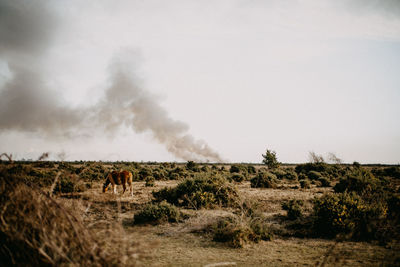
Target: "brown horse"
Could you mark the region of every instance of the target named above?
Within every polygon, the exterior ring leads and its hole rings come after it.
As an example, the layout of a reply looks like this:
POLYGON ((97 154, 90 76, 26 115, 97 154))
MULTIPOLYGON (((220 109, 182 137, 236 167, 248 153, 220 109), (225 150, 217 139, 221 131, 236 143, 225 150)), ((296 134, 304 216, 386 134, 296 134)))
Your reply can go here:
POLYGON ((122 195, 126 190, 127 184, 128 184, 130 188, 131 196, 133 196, 133 188, 132 183, 133 177, 131 172, 127 171, 113 171, 109 173, 108 173, 106 177, 106 180, 103 186, 103 193, 105 193, 108 189, 111 184, 113 191, 114 194, 118 193, 117 192, 116 187, 117 185, 121 185, 123 186, 123 190, 122 195))

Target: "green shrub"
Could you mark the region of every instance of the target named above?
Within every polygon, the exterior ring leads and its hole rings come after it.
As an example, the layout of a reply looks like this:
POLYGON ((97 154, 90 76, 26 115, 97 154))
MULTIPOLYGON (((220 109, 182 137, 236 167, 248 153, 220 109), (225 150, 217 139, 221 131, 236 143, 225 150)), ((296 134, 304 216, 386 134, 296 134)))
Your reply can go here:
POLYGON ((331 186, 330 182, 327 178, 323 177, 322 177, 317 180, 321 183, 321 187, 329 187, 331 186))
POLYGON ((373 239, 379 230, 379 223, 385 219, 387 211, 387 206, 385 202, 379 201, 372 204, 367 202, 354 192, 350 193, 344 192, 346 193, 332 194, 328 194, 314 200, 314 210, 315 220, 314 224, 315 232, 320 235, 332 237, 338 234, 343 234, 356 239, 373 239))
POLYGON ((331 167, 330 166, 329 164, 321 162, 322 163, 310 163, 300 164, 295 167, 295 172, 299 174, 301 173, 305 173, 305 174, 311 171, 322 172, 329 172, 331 167))
POLYGON ((297 180, 298 178, 297 172, 296 174, 294 171, 287 171, 284 177, 282 178, 289 180, 297 180))
MULTIPOLYGON (((300 164, 295 167, 295 171, 299 176, 302 174, 308 176, 311 171, 317 172, 321 174, 323 177, 330 178, 336 178, 344 175, 346 171, 346 169, 339 165, 333 164, 335 165, 324 163, 325 162, 321 162, 317 163, 310 163, 300 164)), ((304 178, 299 177, 299 180, 304 178)))
POLYGON ((244 217, 234 216, 229 217, 223 218, 216 223, 213 228, 213 240, 219 242, 224 242, 233 247, 238 248, 243 247, 248 241, 257 242, 261 240, 272 240, 272 235, 269 229, 265 223, 261 218, 244 217))
POLYGON ((277 179, 275 175, 271 173, 267 172, 259 172, 255 177, 250 180, 251 186, 253 188, 276 188, 277 186, 277 179))
POLYGON ((209 172, 210 170, 210 168, 206 165, 205 165, 200 168, 201 172, 209 172))
POLYGON ((175 167, 175 168, 169 171, 167 177, 171 180, 177 180, 182 177, 186 177, 188 176, 188 172, 184 169, 180 167, 175 167))
POLYGON ((275 169, 271 171, 269 171, 277 177, 277 179, 281 180, 285 177, 286 173, 286 171, 282 169, 278 168, 276 169, 275 169))
POLYGON ((169 176, 169 180, 178 180, 180 177, 178 173, 171 173, 169 176))
POLYGON ((282 203, 282 209, 286 210, 287 212, 287 216, 289 220, 294 220, 300 217, 302 217, 302 207, 304 204, 305 203, 301 200, 294 200, 294 199, 282 203))
POLYGON ((308 189, 312 188, 311 187, 310 181, 306 179, 304 180, 300 180, 300 184, 301 188, 308 189))
POLYGON ((241 174, 235 173, 229 178, 232 180, 236 182, 240 182, 244 181, 244 176, 241 174))
POLYGON ((145 186, 148 187, 154 187, 155 183, 155 178, 152 176, 148 176, 145 180, 145 186))
POLYGON ((138 174, 139 178, 139 180, 143 181, 144 180, 149 176, 153 175, 152 174, 152 170, 150 168, 142 167, 139 172, 138 174))
POLYGON ((186 169, 194 172, 199 172, 200 170, 200 169, 197 164, 193 161, 188 161, 186 164, 186 169))
POLYGON ((247 173, 252 174, 256 174, 257 172, 256 168, 254 166, 250 165, 248 165, 247 168, 247 173))
POLYGON ((237 164, 233 164, 235 165, 231 165, 230 170, 229 168, 230 173, 239 173, 241 172, 243 168, 239 165, 237 164))
POLYGON ((159 191, 152 193, 156 201, 160 201, 165 200, 170 203, 174 204, 178 206, 183 206, 191 208, 209 208, 216 205, 229 206, 235 204, 238 197, 238 194, 235 188, 227 182, 227 180, 219 176, 215 176, 211 177, 202 177, 188 178, 183 181, 173 188, 165 188, 159 191))
POLYGON ((360 168, 358 168, 348 175, 340 180, 334 187, 334 191, 340 193, 347 191, 350 192, 355 192, 361 194, 372 193, 382 189, 380 180, 376 178, 370 171, 360 168))
POLYGON ((320 180, 318 179, 322 178, 322 174, 320 172, 314 171, 309 171, 307 175, 310 180, 320 180))
POLYGON ((161 169, 157 169, 153 171, 151 176, 154 177, 155 180, 164 180, 166 177, 167 176, 165 171, 161 169))
POLYGON ((291 170, 276 169, 271 172, 276 175, 278 179, 283 180, 281 179, 293 180, 297 180, 298 176, 295 172, 291 170))
POLYGON ((389 177, 397 179, 400 179, 400 167, 398 166, 390 166, 392 167, 380 168, 376 168, 372 170, 372 172, 375 176, 384 177, 389 177))
POLYGON ((157 224, 167 222, 177 222, 182 218, 181 213, 178 208, 164 201, 160 203, 154 204, 148 204, 140 211, 134 215, 134 223, 137 224, 150 223, 157 224))
POLYGON ((58 182, 57 182, 53 192, 56 193, 65 193, 82 192, 86 190, 87 186, 83 183, 80 181, 78 181, 76 177, 66 176, 62 176, 58 182))

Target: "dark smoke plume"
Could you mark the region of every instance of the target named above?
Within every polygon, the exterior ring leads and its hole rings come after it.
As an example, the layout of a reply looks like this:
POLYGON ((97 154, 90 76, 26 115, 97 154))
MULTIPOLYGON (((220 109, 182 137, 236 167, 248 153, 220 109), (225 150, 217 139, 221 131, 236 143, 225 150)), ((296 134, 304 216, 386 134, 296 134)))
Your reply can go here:
POLYGON ((166 110, 158 103, 156 98, 142 88, 130 71, 132 66, 118 59, 110 66, 110 85, 106 91, 104 98, 91 108, 72 108, 61 102, 55 91, 48 87, 47 79, 40 67, 53 38, 56 22, 45 2, 39 1, 25 1, 21 0, 5 1, 0 0, 0 60, 6 62, 12 74, 11 78, 7 80, 0 92, 0 132, 11 130, 23 132, 34 132, 49 138, 75 137, 90 136, 100 129, 112 135, 123 125, 130 127, 137 133, 150 132, 156 141, 164 145, 170 153, 181 159, 188 160, 221 162, 221 157, 204 142, 196 140, 188 132, 189 127, 185 123, 171 119, 166 110))

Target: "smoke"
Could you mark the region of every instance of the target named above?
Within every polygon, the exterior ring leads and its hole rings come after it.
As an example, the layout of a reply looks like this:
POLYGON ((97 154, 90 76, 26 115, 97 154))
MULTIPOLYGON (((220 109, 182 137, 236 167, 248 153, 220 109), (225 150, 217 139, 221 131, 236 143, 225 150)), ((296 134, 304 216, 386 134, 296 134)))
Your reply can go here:
POLYGON ((97 122, 97 126, 111 133, 115 131, 122 125, 126 125, 132 128, 136 133, 149 132, 159 143, 164 144, 168 151, 177 157, 186 160, 222 162, 222 160, 218 153, 211 149, 204 141, 198 140, 188 133, 189 128, 187 124, 170 118, 167 111, 158 103, 157 98, 142 88, 138 86, 134 79, 134 75, 130 73, 130 64, 117 59, 111 66, 111 85, 106 91, 105 98, 91 110, 93 121, 97 122))
POLYGON ((67 136, 74 131, 73 127, 80 122, 81 114, 79 110, 74 110, 62 104, 56 93, 47 86, 48 82, 41 67, 47 50, 52 42, 57 21, 44 1, 30 1, 16 0, 14 1, 0 1, 0 60, 5 61, 12 75, 5 83, 0 93, 0 131, 9 130, 15 130, 27 132, 38 132, 53 136, 60 135, 67 136))
MULTIPOLYGON (((203 141, 197 140, 188 132, 189 128, 187 124, 170 118, 167 111, 158 103, 158 99, 140 86, 137 78, 132 71, 132 65, 121 59, 114 60, 110 67, 110 73, 109 84, 102 99, 95 106, 82 108, 73 108, 59 100, 57 93, 49 85, 48 80, 41 67, 46 56, 46 52, 51 45, 57 22, 44 1, 34 2, 20 0, 10 1, 0 1, 0 61, 5 61, 12 75, 4 84, 0 92, 0 132, 14 130, 42 135, 47 138, 75 138, 85 136, 93 136, 99 129, 113 137, 121 126, 128 126, 138 133, 149 132, 157 142, 164 145, 168 151, 178 158, 186 160, 221 162, 221 157, 203 141)), ((124 54, 121 58, 130 57, 124 54)))

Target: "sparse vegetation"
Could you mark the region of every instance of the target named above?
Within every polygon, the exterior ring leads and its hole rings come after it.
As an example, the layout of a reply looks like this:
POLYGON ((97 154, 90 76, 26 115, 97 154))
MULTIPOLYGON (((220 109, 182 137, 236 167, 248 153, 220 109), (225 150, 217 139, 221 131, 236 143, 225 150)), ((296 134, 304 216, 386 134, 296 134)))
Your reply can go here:
MULTIPOLYGON (((174 163, 84 162, 18 162, 0 161, 0 181, 5 177, 13 178, 23 194, 7 189, 0 196, 0 224, 0 262, 10 262, 8 249, 12 248, 13 255, 21 264, 52 265, 76 265, 91 261, 85 265, 133 265, 140 255, 136 241, 139 235, 145 237, 148 244, 154 241, 159 244, 154 252, 144 261, 146 265, 157 264, 156 259, 162 259, 167 264, 175 264, 177 250, 186 257, 191 249, 206 259, 205 253, 215 253, 214 247, 218 249, 224 259, 235 258, 238 264, 259 265, 264 254, 256 251, 272 251, 275 245, 280 251, 291 250, 283 259, 281 252, 268 256, 276 260, 272 263, 294 264, 285 258, 296 255, 296 262, 314 265, 335 242, 338 237, 342 240, 341 246, 344 253, 351 251, 347 259, 356 262, 361 259, 371 266, 390 258, 390 266, 396 259, 394 252, 399 246, 400 234, 400 200, 398 188, 398 166, 363 166, 328 164, 324 162, 280 166, 273 169, 244 163, 231 165, 225 164, 174 163), (127 194, 102 194, 101 189, 105 175, 112 169, 128 169, 134 174, 134 197, 127 194), (225 246, 239 248, 244 247, 255 256, 240 256, 225 246), (355 247, 368 248, 369 254, 360 254, 355 247), (312 259, 304 262, 305 256, 315 253, 312 259), (350 243, 361 239, 369 243, 350 243), (375 259, 374 253, 379 250, 381 254, 375 259), (65 214, 55 210, 58 205, 65 214), (79 233, 83 240, 75 240, 79 233), (54 231, 54 225, 63 225, 54 231), (298 252, 294 252, 293 247, 299 247, 298 252), (40 248, 50 257, 49 261, 40 248), (320 249, 321 242, 326 245, 320 249)), ((182 257, 180 265, 188 265, 188 260, 182 257)))

